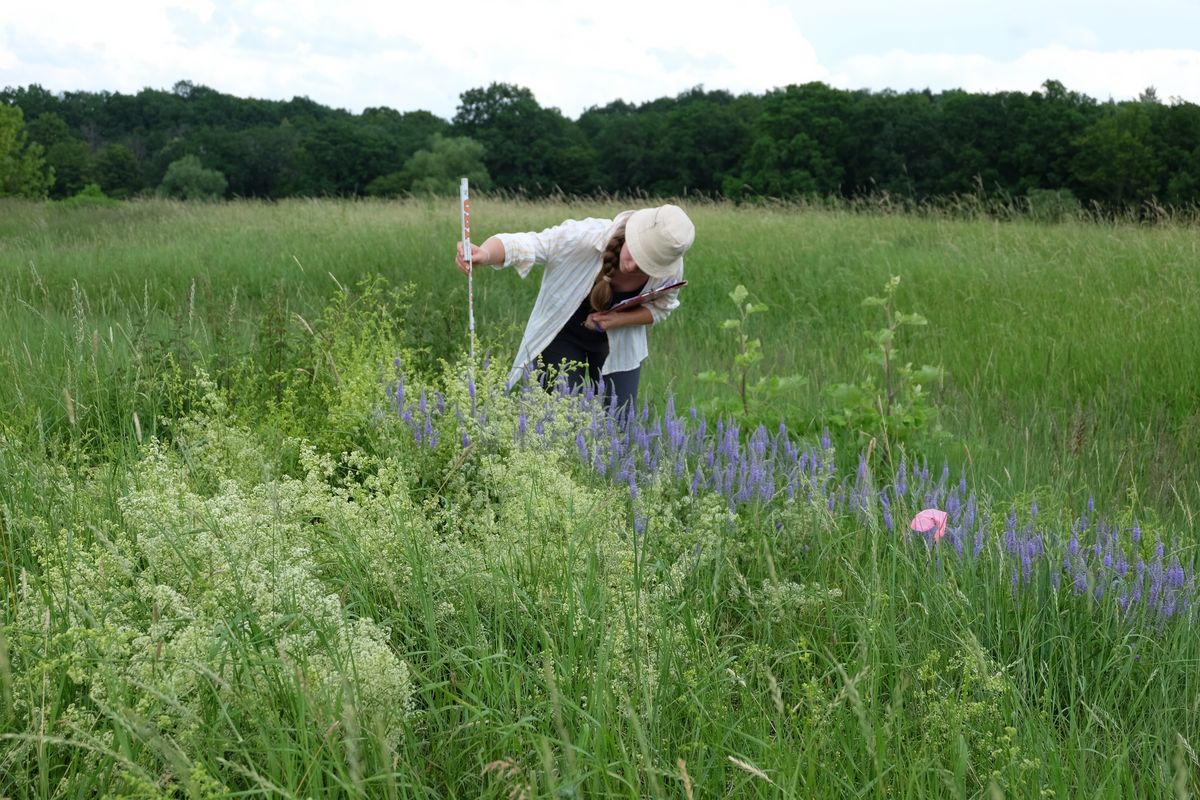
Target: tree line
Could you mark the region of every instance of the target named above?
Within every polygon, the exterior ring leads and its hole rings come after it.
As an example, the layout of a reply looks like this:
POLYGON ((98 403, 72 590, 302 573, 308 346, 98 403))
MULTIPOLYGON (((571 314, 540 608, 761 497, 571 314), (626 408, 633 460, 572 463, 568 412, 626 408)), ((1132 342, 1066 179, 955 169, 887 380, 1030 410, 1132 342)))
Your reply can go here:
POLYGON ((538 102, 530 89, 501 82, 464 92, 451 121, 426 112, 368 108, 358 115, 299 97, 286 101, 240 98, 183 80, 168 91, 148 88, 134 94, 81 91, 54 93, 36 84, 0 91, 0 193, 69 198, 89 189, 119 199, 155 192, 187 197, 383 196, 452 192, 463 174, 478 187, 538 196, 556 193, 723 197, 740 200, 768 197, 890 197, 918 202, 974 194, 1117 211, 1149 204, 1200 206, 1200 106, 1174 98, 1164 103, 1150 87, 1137 100, 1101 102, 1049 80, 1035 92, 893 91, 840 90, 821 83, 792 85, 757 95, 699 88, 637 105, 619 100, 584 111, 576 121, 538 102))

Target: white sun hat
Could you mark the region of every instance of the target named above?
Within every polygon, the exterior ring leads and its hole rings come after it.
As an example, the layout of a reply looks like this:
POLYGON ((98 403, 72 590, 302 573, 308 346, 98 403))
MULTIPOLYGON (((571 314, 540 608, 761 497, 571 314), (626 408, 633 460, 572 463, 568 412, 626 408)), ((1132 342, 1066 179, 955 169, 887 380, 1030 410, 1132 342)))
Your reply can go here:
POLYGON ((668 204, 656 208, 642 209, 635 212, 628 219, 625 228, 625 237, 631 253, 639 268, 651 277, 664 278, 678 273, 682 266, 682 256, 694 243, 695 231, 693 223, 682 209, 674 205, 668 204))

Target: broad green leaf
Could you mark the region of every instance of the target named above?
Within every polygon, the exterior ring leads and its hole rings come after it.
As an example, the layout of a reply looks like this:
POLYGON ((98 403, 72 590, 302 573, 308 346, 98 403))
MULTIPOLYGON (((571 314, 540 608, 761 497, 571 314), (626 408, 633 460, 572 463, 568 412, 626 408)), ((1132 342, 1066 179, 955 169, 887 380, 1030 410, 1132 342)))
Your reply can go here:
POLYGON ((803 376, 795 375, 787 376, 772 376, 760 378, 755 387, 760 390, 765 392, 776 393, 786 389, 797 388, 806 384, 807 380, 803 376))
POLYGON ((898 313, 897 318, 898 324, 917 325, 917 326, 929 324, 928 323, 927 319, 918 313, 905 314, 907 313, 898 313))
POLYGON ((930 384, 939 383, 944 380, 945 372, 941 366, 923 365, 920 369, 915 371, 912 376, 912 381, 917 384, 930 384))
POLYGON ((866 396, 861 387, 856 384, 847 384, 843 383, 834 385, 829 388, 828 392, 834 405, 843 407, 845 409, 861 404, 865 400, 866 396))
POLYGON ((748 291, 743 285, 739 284, 735 288, 729 295, 736 306, 741 306, 747 297, 748 295, 748 291))

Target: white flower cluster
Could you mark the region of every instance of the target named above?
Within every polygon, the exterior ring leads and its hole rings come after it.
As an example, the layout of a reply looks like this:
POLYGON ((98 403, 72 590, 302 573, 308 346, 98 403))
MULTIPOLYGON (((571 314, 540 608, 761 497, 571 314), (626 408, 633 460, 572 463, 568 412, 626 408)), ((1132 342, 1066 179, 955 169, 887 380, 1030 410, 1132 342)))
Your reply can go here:
POLYGON ((752 596, 752 602, 761 608, 773 622, 779 623, 789 616, 802 615, 825 607, 832 602, 842 598, 842 589, 824 587, 818 584, 799 584, 788 580, 778 581, 764 580, 760 590, 752 596))
MULTIPOLYGON (((404 592, 407 565, 395 534, 395 519, 412 509, 395 465, 381 465, 375 477, 352 489, 329 483, 334 464, 305 450, 303 478, 267 477, 269 461, 250 435, 210 416, 182 422, 177 447, 151 442, 119 501, 120 519, 90 532, 41 529, 36 549, 44 569, 38 580, 20 591, 12 640, 16 709, 32 717, 43 702, 46 682, 64 671, 76 685, 77 713, 59 718, 84 731, 105 714, 130 715, 186 748, 202 746, 216 708, 233 709, 239 718, 297 716, 322 731, 352 708, 359 725, 395 747, 414 703, 412 679, 387 626, 354 612, 345 575, 360 574, 378 590, 404 592), (328 563, 355 562, 358 569, 332 580, 328 563)), ((342 467, 354 469, 354 456, 342 467)))

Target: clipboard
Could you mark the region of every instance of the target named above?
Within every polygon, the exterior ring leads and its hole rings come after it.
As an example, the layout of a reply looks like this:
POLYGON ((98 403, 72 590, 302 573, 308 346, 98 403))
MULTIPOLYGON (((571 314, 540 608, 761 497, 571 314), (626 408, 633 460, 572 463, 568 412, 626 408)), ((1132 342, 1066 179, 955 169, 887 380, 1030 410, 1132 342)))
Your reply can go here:
POLYGON ((658 298, 671 291, 681 288, 687 284, 687 280, 682 280, 663 287, 631 297, 616 304, 611 307, 608 312, 626 311, 658 298))

